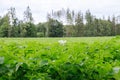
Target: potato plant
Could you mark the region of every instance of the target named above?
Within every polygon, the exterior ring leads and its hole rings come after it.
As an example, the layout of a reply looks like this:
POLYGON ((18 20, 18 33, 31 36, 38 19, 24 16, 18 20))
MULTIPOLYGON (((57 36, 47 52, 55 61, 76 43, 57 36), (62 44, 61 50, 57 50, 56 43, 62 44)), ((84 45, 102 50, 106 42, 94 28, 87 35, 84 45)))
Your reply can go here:
POLYGON ((97 37, 95 38, 39 38, 11 38, 1 38, 0 41, 0 80, 120 80, 120 47, 119 42, 120 44, 120 38, 118 37, 110 37, 112 38, 107 37, 103 37, 99 38, 97 37))

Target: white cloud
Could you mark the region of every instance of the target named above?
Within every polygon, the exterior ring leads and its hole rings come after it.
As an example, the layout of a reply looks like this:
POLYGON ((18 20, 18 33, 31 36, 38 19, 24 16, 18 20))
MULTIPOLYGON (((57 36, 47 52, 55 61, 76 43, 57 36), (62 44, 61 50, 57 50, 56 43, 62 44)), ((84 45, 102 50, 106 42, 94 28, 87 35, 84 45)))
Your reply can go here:
POLYGON ((112 16, 113 14, 118 15, 120 15, 120 0, 0 0, 0 15, 2 15, 3 16, 11 6, 16 8, 17 16, 21 19, 22 19, 23 13, 28 5, 31 9, 36 23, 40 21, 45 21, 46 19, 46 14, 47 12, 51 12, 53 8, 53 10, 59 10, 63 8, 65 8, 63 9, 69 8, 73 10, 77 11, 81 10, 84 14, 85 12, 85 11, 89 9, 92 13, 93 14, 97 16, 98 17, 102 17, 103 15, 107 16, 111 15, 112 16))

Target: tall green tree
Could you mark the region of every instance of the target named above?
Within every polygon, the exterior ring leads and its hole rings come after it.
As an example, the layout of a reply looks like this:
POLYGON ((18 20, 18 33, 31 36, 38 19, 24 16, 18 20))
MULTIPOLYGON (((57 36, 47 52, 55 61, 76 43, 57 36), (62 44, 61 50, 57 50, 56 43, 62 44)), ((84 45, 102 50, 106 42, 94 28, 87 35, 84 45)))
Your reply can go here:
POLYGON ((77 37, 84 36, 84 29, 83 16, 81 12, 78 12, 75 19, 75 33, 77 34, 75 34, 77 37))
POLYGON ((29 6, 28 6, 26 10, 25 12, 24 10, 24 22, 28 22, 33 23, 33 19, 31 10, 29 6))
POLYGON ((68 8, 66 12, 66 15, 67 23, 71 25, 73 24, 72 14, 69 8, 68 8))
POLYGON ((116 35, 120 35, 120 24, 116 24, 116 35))
POLYGON ((26 35, 26 30, 25 27, 26 29, 25 22, 24 24, 22 20, 21 19, 18 23, 18 37, 25 37, 26 35))
POLYGON ((37 33, 36 28, 34 24, 30 22, 24 24, 25 28, 24 32, 26 29, 25 36, 26 37, 36 37, 37 35, 37 33))
POLYGON ((48 36, 51 37, 62 37, 63 35, 63 24, 57 21, 58 20, 50 19, 48 22, 48 36))
POLYGON ((2 19, 1 17, 0 28, 0 37, 9 37, 9 33, 10 23, 10 19, 8 14, 6 14, 2 19))
POLYGON ((113 36, 117 35, 116 34, 116 26, 115 19, 116 21, 115 16, 113 16, 112 19, 112 28, 111 31, 112 29, 111 34, 113 36))
POLYGON ((46 24, 48 23, 39 23, 39 25, 38 23, 36 27, 37 29, 37 36, 40 37, 45 37, 46 35, 47 29, 46 28, 46 24))
POLYGON ((24 13, 24 24, 25 28, 23 29, 26 34, 24 35, 27 37, 36 37, 37 31, 36 33, 36 28, 33 22, 33 19, 31 9, 30 10, 29 5, 24 13))
POLYGON ((10 33, 9 31, 10 35, 8 36, 13 37, 17 37, 18 35, 18 20, 16 16, 16 11, 14 7, 11 7, 8 12, 9 14, 10 19, 10 23, 11 27, 10 28, 10 33))
POLYGON ((93 21, 93 29, 94 27, 93 31, 93 35, 91 36, 110 36, 111 34, 112 23, 111 22, 107 20, 99 19, 95 18, 93 21))
POLYGON ((85 17, 86 21, 85 32, 85 36, 93 36, 94 34, 94 29, 93 24, 94 18, 90 11, 88 11, 90 10, 86 11, 85 17))
POLYGON ((65 32, 66 30, 65 34, 66 32, 66 36, 72 36, 70 37, 75 36, 75 28, 74 23, 75 19, 75 15, 74 11, 70 11, 69 7, 66 12, 66 13, 67 26, 65 26, 65 32))

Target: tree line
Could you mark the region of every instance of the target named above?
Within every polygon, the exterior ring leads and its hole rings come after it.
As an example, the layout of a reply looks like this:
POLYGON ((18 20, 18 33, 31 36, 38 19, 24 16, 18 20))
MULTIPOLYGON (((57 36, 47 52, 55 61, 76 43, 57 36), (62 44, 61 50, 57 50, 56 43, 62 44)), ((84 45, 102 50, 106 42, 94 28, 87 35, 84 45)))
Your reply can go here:
POLYGON ((111 36, 120 35, 120 23, 116 20, 119 20, 119 17, 114 17, 116 16, 109 17, 108 15, 108 19, 102 18, 97 18, 93 15, 91 13, 88 9, 84 15, 81 11, 77 12, 73 11, 75 10, 71 10, 68 8, 67 10, 63 9, 62 9, 58 11, 53 11, 52 9, 52 12, 47 14, 47 21, 45 22, 39 22, 38 24, 34 24, 34 23, 31 10, 29 6, 28 6, 24 12, 24 18, 23 20, 19 20, 16 15, 16 9, 13 7, 12 7, 9 9, 8 10, 7 14, 6 14, 2 17, 0 17, 0 37, 75 37, 92 36, 111 36))

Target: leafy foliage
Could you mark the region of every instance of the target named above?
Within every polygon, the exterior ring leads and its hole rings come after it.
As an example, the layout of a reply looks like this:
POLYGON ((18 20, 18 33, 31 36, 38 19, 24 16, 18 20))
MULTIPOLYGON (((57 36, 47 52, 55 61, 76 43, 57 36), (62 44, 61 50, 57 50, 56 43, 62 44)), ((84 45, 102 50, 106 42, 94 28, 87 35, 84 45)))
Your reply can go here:
POLYGON ((29 39, 31 38, 25 39, 1 39, 0 42, 0 79, 3 80, 114 80, 119 80, 120 78, 119 76, 120 72, 120 58, 119 60, 120 54, 120 45, 118 44, 120 41, 120 37, 115 37, 117 38, 108 38, 107 40, 104 38, 92 38, 92 40, 88 38, 86 39, 89 39, 89 43, 82 38, 75 38, 76 41, 72 41, 75 39, 67 39, 66 37, 67 42, 63 45, 61 45, 56 41, 60 40, 59 38, 51 39, 52 38, 42 39, 29 39))

